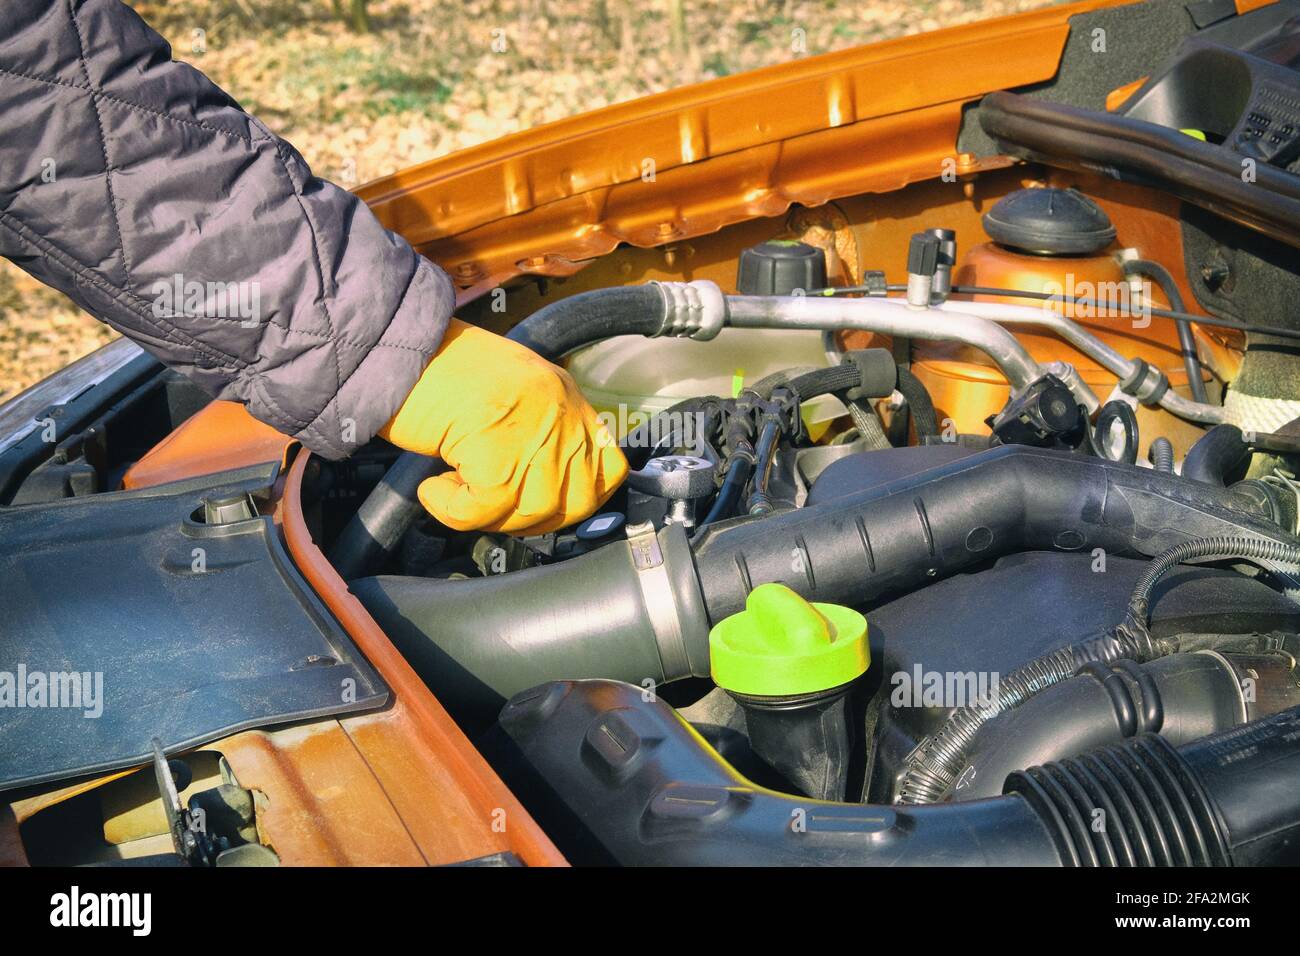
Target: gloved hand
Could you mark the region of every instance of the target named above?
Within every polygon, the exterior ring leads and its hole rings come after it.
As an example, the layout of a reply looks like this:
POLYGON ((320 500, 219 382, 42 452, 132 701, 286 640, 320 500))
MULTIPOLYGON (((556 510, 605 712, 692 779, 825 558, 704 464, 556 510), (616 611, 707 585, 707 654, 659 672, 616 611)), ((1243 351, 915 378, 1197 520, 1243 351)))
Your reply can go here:
POLYGON ((379 434, 405 450, 442 458, 454 470, 426 479, 417 490, 421 503, 439 521, 458 530, 482 529, 532 535, 554 530, 589 516, 612 495, 627 474, 627 459, 568 374, 516 343, 452 318, 442 344, 395 416, 379 434))

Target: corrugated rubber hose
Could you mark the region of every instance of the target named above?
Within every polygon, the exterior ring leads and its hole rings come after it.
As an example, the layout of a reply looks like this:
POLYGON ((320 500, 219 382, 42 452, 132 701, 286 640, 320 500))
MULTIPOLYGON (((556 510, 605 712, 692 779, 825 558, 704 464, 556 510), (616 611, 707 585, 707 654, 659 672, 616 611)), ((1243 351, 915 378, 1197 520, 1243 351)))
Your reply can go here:
POLYGON ((1230 536, 1192 539, 1167 549, 1151 562, 1135 586, 1124 621, 1107 634, 1095 640, 1079 642, 1040 657, 1024 665, 999 682, 997 699, 955 709, 942 728, 922 743, 900 783, 898 802, 905 804, 936 803, 948 797, 965 766, 966 757, 980 728, 998 715, 1016 707, 1044 689, 1074 676, 1081 668, 1093 662, 1107 664, 1123 658, 1142 663, 1178 650, 1171 642, 1153 640, 1149 630, 1151 596, 1158 581, 1181 562, 1198 558, 1238 558, 1261 562, 1300 566, 1300 547, 1273 540, 1230 536))
POLYGON ((1174 451, 1170 440, 1162 435, 1152 440, 1149 451, 1149 456, 1154 469, 1159 472, 1169 474, 1174 473, 1174 451))

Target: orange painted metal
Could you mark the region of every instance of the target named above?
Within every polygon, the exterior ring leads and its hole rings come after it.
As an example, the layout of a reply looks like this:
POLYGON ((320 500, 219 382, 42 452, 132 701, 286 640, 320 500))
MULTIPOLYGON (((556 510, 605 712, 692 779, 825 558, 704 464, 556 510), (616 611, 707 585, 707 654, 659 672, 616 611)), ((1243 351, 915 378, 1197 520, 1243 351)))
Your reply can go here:
MULTIPOLYGON (((382 711, 312 721, 285 728, 243 732, 202 747, 224 754, 241 786, 256 792, 259 836, 288 865, 443 865, 509 852, 529 866, 565 864, 563 857, 493 771, 346 587, 312 540, 302 512, 301 481, 309 455, 304 450, 291 465, 283 481, 275 518, 294 561, 390 688, 393 700, 382 711)), ((186 435, 160 444, 154 465, 137 473, 133 488, 278 458, 288 440, 268 441, 260 422, 220 407, 213 415, 191 417, 186 435), (213 464, 215 452, 222 452, 220 467, 213 464), (238 450, 222 445, 229 437, 238 450)), ((26 858, 19 835, 20 824, 43 809, 119 778, 125 771, 0 805, 0 865, 25 865, 26 858)))
POLYGON ((21 825, 34 816, 44 810, 98 788, 135 772, 134 767, 98 777, 79 781, 72 784, 39 792, 0 804, 0 866, 27 866, 29 862, 21 837, 21 825))
POLYGON ((1148 76, 1143 76, 1136 80, 1110 91, 1106 96, 1105 107, 1107 111, 1114 111, 1122 107, 1135 92, 1151 78, 1148 76))
MULTIPOLYGON (((1120 245, 1137 250, 1143 258, 1161 263, 1171 272, 1186 307, 1193 314, 1206 314, 1197 301, 1188 276, 1183 245, 1179 201, 1167 193, 1115 181, 1101 175, 1052 171, 1043 179, 1048 185, 1077 187, 1100 204, 1116 227, 1120 245)), ((1239 370, 1245 347, 1244 333, 1205 326, 1193 326, 1204 364, 1221 382, 1230 383, 1239 370)), ((1177 332, 1171 320, 1157 318, 1142 335, 1142 339, 1159 341, 1172 350, 1176 348, 1177 332)), ((1181 420, 1165 415, 1172 430, 1181 420)))
POLYGON ((962 176, 1008 162, 955 155, 954 146, 964 106, 990 91, 1045 81, 1056 73, 1072 15, 1126 0, 1087 0, 791 62, 621 104, 520 133, 405 170, 362 187, 359 192, 384 222, 446 268, 462 287, 485 291, 519 274, 568 275, 578 262, 611 252, 619 243, 648 247, 700 235, 749 218, 778 215, 794 203, 814 205, 854 194, 889 191, 951 170, 962 176))
MULTIPOLYGON (((506 314, 485 309, 463 313, 499 331, 541 307, 562 297, 597 288, 641 282, 707 279, 734 291, 737 259, 743 249, 773 237, 795 237, 837 249, 837 257, 844 257, 842 278, 857 281, 864 269, 882 269, 891 282, 905 282, 908 239, 914 232, 940 224, 957 231, 960 253, 967 261, 977 248, 987 267, 991 255, 981 216, 1000 198, 1017 187, 1049 185, 1078 188, 1098 202, 1116 225, 1120 244, 1166 265, 1177 278, 1185 301, 1193 311, 1199 311, 1185 277, 1177 202, 1159 193, 1093 175, 1048 171, 1032 165, 986 171, 968 182, 926 181, 887 194, 850 197, 810 209, 798 208, 780 216, 749 220, 707 235, 676 240, 651 250, 624 246, 596 260, 574 276, 551 282, 544 289, 530 282, 510 289, 506 314)), ((983 419, 1001 408, 1009 392, 1004 379, 981 354, 915 341, 912 354, 919 374, 933 392, 941 410, 963 430, 983 432, 983 419)), ((1124 355, 1141 357, 1165 369, 1175 387, 1185 393, 1186 377, 1172 321, 1154 317, 1148 327, 1135 329, 1127 319, 1089 320, 1091 329, 1124 355)), ((1086 261, 1007 256, 1005 264, 1020 262, 1022 268, 982 269, 980 281, 1040 290, 1045 282, 1112 281, 1121 277, 1117 264, 1105 256, 1086 261)), ((1066 361, 1076 366, 1103 399, 1113 388, 1116 377, 1058 337, 1026 329, 1015 329, 1038 362, 1066 361)), ((1148 434, 1166 434, 1179 450, 1190 446, 1201 430, 1159 409, 1142 409, 1138 418, 1148 434)), ((1240 340, 1213 340, 1211 331, 1197 328, 1203 351, 1211 354, 1213 371, 1224 381, 1231 381, 1240 357, 1240 340)), ((840 338, 850 348, 890 345, 888 337, 853 332, 840 338)))
MULTIPOLYGON (((989 357, 971 347, 917 341, 912 344, 913 371, 925 383, 934 400, 940 420, 951 419, 959 432, 976 433, 982 430, 984 418, 1000 409, 1009 396, 1009 385, 989 357)), ((1123 283, 1123 273, 1112 256, 1070 257, 1041 257, 1016 254, 991 243, 983 243, 965 252, 954 275, 954 284, 1045 291, 1064 291, 1092 297, 1098 287, 1105 289, 1123 283)), ((1063 357, 1073 363, 1083 380, 1104 396, 1115 384, 1115 376, 1050 333, 1027 328, 1014 330, 1017 338, 1039 363, 1063 357)), ((1123 327, 1118 320, 1082 321, 1086 327, 1111 339, 1123 327)), ((1172 363, 1158 344, 1132 335, 1133 342, 1142 350, 1161 353, 1152 360, 1162 368, 1172 363)), ((975 296, 978 301, 1004 301, 1023 307, 1027 300, 990 296, 975 296)))
MULTIPOLYGON (((1075 258, 1021 256, 994 247, 983 229, 981 214, 1013 187, 1046 185, 1077 188, 1098 202, 1117 228, 1117 246, 1135 248, 1142 257, 1165 264, 1175 276, 1185 302, 1195 313, 1200 311, 1185 277, 1177 201, 1157 192, 1090 174, 1024 168, 981 176, 967 198, 943 194, 941 184, 921 184, 888 196, 867 197, 861 207, 851 202, 842 205, 852 220, 870 219, 858 232, 859 245, 877 252, 866 266, 884 269, 891 282, 904 281, 907 240, 914 231, 940 223, 958 232, 960 264, 956 282, 1042 291, 1050 282, 1086 295, 1079 283, 1112 283, 1122 279, 1122 272, 1110 256, 1075 258)), ((983 420, 1001 408, 1010 392, 1005 380, 987 357, 972 350, 915 340, 912 344, 913 369, 931 391, 941 418, 950 418, 959 431, 984 432, 983 420)), ((1143 358, 1165 371, 1176 390, 1187 395, 1186 378, 1173 322, 1157 317, 1144 327, 1135 328, 1130 318, 1080 318, 1091 331, 1126 356, 1143 358)), ((1065 361, 1072 364, 1103 401, 1115 385, 1116 377, 1063 340, 1046 332, 1013 327, 1017 336, 1037 362, 1065 361)), ((1222 381, 1230 381, 1239 365, 1241 338, 1197 329, 1197 335, 1211 368, 1222 381)), ((1144 434, 1167 435, 1181 453, 1202 433, 1199 428, 1160 409, 1142 408, 1137 412, 1144 434)), ((888 338, 852 332, 841 339, 850 349, 889 344, 888 338)), ((1151 290, 1153 305, 1167 305, 1159 290, 1151 290)), ((1027 300, 1008 300, 1024 306, 1027 300)))
MULTIPOLYGON (((1126 301, 1125 275, 1113 255, 1082 257, 1042 257, 1018 254, 988 242, 968 251, 955 274, 956 284, 1069 294, 1106 301, 1126 301)), ((1009 386, 987 356, 966 348, 956 349, 927 341, 913 344, 913 371, 928 386, 941 420, 949 417, 959 432, 982 432, 985 418, 1000 409, 1009 396, 1009 386)), ((1188 378, 1177 340, 1176 329, 1172 322, 1062 306, 1055 309, 1078 322, 1126 357, 1142 359, 1164 372, 1175 390, 1186 395, 1188 378)), ((1017 338, 1039 363, 1061 360, 1069 362, 1103 402, 1116 385, 1116 375, 1051 333, 1030 328, 1016 328, 1017 338)), ((1200 429, 1157 410, 1143 409, 1139 413, 1139 426, 1147 425, 1147 434, 1167 434, 1181 449, 1201 434, 1200 429)), ((977 301, 1000 301, 1022 306, 1028 303, 1024 299, 982 295, 972 297, 977 301)), ((1150 291, 1151 305, 1168 308, 1168 303, 1158 291, 1150 291)))
POLYGON ((346 789, 347 781, 370 777, 369 798, 339 796, 320 814, 296 807, 279 815, 270 807, 265 820, 267 840, 296 863, 317 860, 328 851, 337 857, 330 862, 407 862, 412 847, 428 864, 449 863, 509 851, 528 865, 563 865, 563 857, 469 741, 346 586, 311 538, 302 510, 301 485, 310 454, 302 452, 290 467, 276 514, 290 554, 316 593, 321 597, 392 691, 392 703, 382 712, 340 718, 320 736, 313 724, 303 742, 276 736, 293 731, 246 733, 220 744, 242 785, 277 794, 277 787, 298 783, 287 791, 318 802, 323 791, 346 789), (348 746, 359 760, 339 778, 348 746), (322 832, 323 844, 308 845, 309 831, 322 832), (240 738, 261 738, 248 748, 240 738), (382 847, 369 844, 371 839, 382 840, 382 847))
POLYGON ((145 487, 270 461, 283 461, 292 439, 252 417, 241 403, 217 400, 210 403, 186 421, 127 470, 123 478, 123 488, 129 489, 145 487))

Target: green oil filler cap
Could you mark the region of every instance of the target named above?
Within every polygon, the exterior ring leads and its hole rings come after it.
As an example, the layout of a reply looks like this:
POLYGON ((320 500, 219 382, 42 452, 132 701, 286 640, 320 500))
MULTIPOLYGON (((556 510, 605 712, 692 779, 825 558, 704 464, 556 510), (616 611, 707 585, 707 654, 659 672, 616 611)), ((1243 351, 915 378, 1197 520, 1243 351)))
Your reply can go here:
POLYGON ((784 584, 768 583, 755 588, 747 598, 746 609, 721 620, 710 632, 711 675, 716 684, 725 690, 746 695, 780 697, 825 691, 852 681, 866 672, 870 661, 866 617, 851 608, 828 603, 810 603, 784 584))

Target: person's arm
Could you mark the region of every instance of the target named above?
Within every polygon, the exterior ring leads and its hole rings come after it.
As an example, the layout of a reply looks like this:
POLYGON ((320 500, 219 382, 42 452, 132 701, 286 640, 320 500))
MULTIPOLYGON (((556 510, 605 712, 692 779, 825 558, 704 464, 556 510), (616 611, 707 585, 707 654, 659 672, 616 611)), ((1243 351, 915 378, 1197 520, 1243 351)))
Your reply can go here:
POLYGON ((567 374, 511 342, 459 323, 447 334, 456 294, 447 275, 383 226, 354 195, 312 175, 302 157, 196 70, 172 60, 169 45, 118 0, 1 0, 0 5, 0 252, 216 395, 245 403, 253 415, 328 458, 344 458, 379 433, 405 449, 443 458, 454 470, 427 480, 418 492, 427 509, 449 526, 536 533, 583 519, 615 492, 628 467, 620 450, 567 374))
POLYGON ((119 0, 5 0, 0 5, 0 253, 220 397, 244 402, 252 414, 328 458, 345 458, 393 418, 437 350, 454 307, 454 290, 447 275, 382 226, 356 196, 312 175, 303 158, 197 70, 172 60, 169 45, 119 0))

